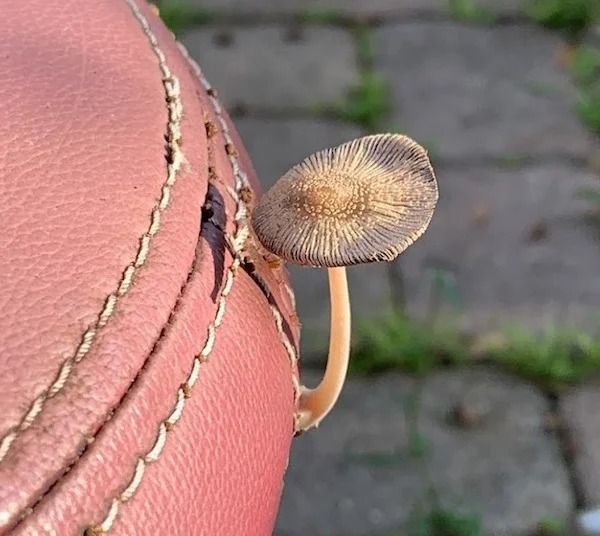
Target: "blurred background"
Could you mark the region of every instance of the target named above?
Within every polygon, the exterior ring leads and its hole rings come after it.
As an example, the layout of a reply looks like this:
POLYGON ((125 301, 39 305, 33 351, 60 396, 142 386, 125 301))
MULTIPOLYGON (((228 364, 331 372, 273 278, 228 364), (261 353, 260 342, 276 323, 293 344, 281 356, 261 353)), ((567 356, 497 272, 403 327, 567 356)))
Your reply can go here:
MULTIPOLYGON (((600 361, 600 0, 161 0, 159 13, 198 62, 233 116, 265 189, 307 154, 370 132, 390 131, 408 134, 427 148, 438 177, 441 198, 429 231, 395 262, 349 269, 354 314, 352 373, 338 406, 320 427, 295 440, 276 531, 276 536, 451 536, 600 534, 600 361)), ((302 367, 304 384, 318 383, 326 353, 329 311, 326 272, 291 267, 302 327, 302 367)))

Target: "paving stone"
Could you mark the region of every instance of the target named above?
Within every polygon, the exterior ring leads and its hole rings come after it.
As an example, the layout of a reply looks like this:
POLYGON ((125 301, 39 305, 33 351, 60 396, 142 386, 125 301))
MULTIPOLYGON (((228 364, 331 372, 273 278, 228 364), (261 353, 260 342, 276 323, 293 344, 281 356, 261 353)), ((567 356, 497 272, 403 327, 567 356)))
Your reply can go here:
MULTIPOLYGON (((437 168, 440 199, 430 227, 423 237, 396 260, 403 272, 408 302, 416 313, 424 314, 433 286, 435 269, 446 273, 452 281, 450 287, 460 298, 466 326, 475 329, 523 324, 535 328, 558 322, 569 322, 595 325, 600 295, 600 242, 598 230, 586 217, 591 209, 589 202, 576 196, 581 187, 598 187, 598 178, 591 172, 574 169, 565 164, 542 164, 518 169, 498 169, 475 165, 463 167, 441 166, 437 168)), ((453 306, 449 292, 437 295, 453 306)))
POLYGON ((235 120, 235 124, 244 142, 264 189, 268 189, 276 180, 290 168, 315 151, 340 144, 362 135, 357 127, 341 123, 310 118, 294 119, 284 119, 244 117, 235 120))
POLYGON ((590 137, 573 113, 576 92, 567 75, 555 65, 560 43, 559 36, 532 26, 516 25, 493 28, 471 27, 452 22, 431 22, 416 24, 400 24, 383 27, 375 33, 376 67, 390 81, 394 111, 389 125, 408 133, 429 146, 434 156, 451 158, 516 157, 521 155, 568 156, 585 157, 591 144, 590 137))
MULTIPOLYGON (((276 536, 381 536, 391 529, 403 525, 432 486, 446 508, 480 514, 486 533, 496 535, 523 534, 544 517, 567 518, 573 502, 566 473, 555 438, 544 431, 547 404, 544 398, 528 384, 486 369, 439 371, 424 381, 419 412, 419 432, 425 441, 426 457, 420 460, 409 454, 407 444, 409 433, 404 415, 405 400, 415 388, 414 380, 394 374, 370 379, 352 379, 346 386, 339 404, 317 430, 310 431, 295 440, 276 532, 276 536), (485 410, 483 420, 471 428, 458 428, 448 424, 448 410, 458 403, 485 410)), ((304 374, 303 380, 311 386, 318 381, 317 377, 304 374)))
MULTIPOLYGON (((447 13, 448 0, 371 0, 367 2, 363 0, 288 0, 284 2, 280 0, 189 0, 190 4, 217 11, 242 14, 255 14, 264 15, 300 13, 317 10, 334 10, 339 13, 362 15, 366 14, 385 15, 409 15, 427 13, 447 13)), ((488 7, 499 13, 522 12, 522 0, 478 0, 478 4, 488 7)))
POLYGON ((232 42, 228 47, 218 46, 215 41, 221 29, 211 27, 203 27, 189 32, 181 38, 191 54, 200 64, 227 107, 242 105, 262 108, 297 108, 338 101, 357 81, 353 44, 349 33, 341 29, 321 28, 307 28, 303 40, 290 42, 283 39, 284 29, 272 26, 231 29, 232 42))
MULTIPOLYGON (((291 167, 315 151, 340 144, 359 136, 360 132, 356 127, 314 119, 301 119, 295 120, 243 118, 236 120, 236 125, 244 141, 264 188, 268 188, 291 167)), ((303 363, 321 362, 327 351, 329 327, 329 295, 327 274, 326 270, 289 265, 298 306, 298 312, 302 325, 301 352, 303 363)), ((381 264, 348 268, 348 276, 354 320, 384 314, 392 307, 387 265, 381 264)))
POLYGON ((561 406, 563 416, 572 437, 574 448, 573 453, 575 457, 576 474, 582 488, 586 505, 590 507, 600 507, 600 385, 596 382, 591 382, 576 388, 562 399, 561 406))

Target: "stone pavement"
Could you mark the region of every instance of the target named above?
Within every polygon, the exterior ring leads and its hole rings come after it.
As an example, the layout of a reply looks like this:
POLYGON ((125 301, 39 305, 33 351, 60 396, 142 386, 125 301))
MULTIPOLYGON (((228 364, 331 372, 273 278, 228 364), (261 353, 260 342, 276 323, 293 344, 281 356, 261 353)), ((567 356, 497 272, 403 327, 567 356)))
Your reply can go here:
MULTIPOLYGON (((463 323, 480 329, 507 320, 535 327, 553 320, 582 321, 597 309, 600 302, 600 261, 595 229, 585 223, 587 202, 576 197, 579 189, 598 183, 597 175, 585 166, 593 141, 572 112, 575 89, 555 60, 561 42, 558 36, 521 21, 493 28, 470 26, 449 20, 400 19, 372 30, 375 68, 391 86, 392 111, 383 128, 407 132, 429 148, 440 186, 440 202, 428 233, 401 257, 408 306, 421 313, 430 291, 432 269, 441 269, 452 273, 465 306, 463 323), (536 229, 543 229, 541 240, 535 240, 536 229)), ((307 24, 299 40, 287 40, 287 24, 259 22, 239 27, 221 23, 188 32, 182 39, 201 64, 230 110, 245 112, 236 122, 265 187, 313 150, 345 141, 361 133, 360 127, 318 118, 310 113, 318 105, 339 101, 359 80, 351 33, 346 29, 307 24), (230 37, 224 47, 221 39, 225 30, 230 37)), ((323 272, 293 268, 301 318, 304 323, 303 356, 310 360, 321 348, 327 325, 327 280, 323 272)), ((387 278, 390 266, 370 266, 350 269, 355 318, 388 310, 394 286, 387 278)), ((258 3, 258 13, 271 13, 270 2, 258 3)))
MULTIPOLYGON (((557 321, 590 325, 600 307, 600 258, 598 230, 585 219, 590 205, 576 195, 581 188, 599 185, 598 173, 587 164, 598 143, 573 114, 577 91, 560 62, 561 37, 522 19, 520 0, 481 0, 502 16, 498 24, 488 27, 452 21, 444 0, 187 0, 222 15, 209 24, 187 31, 181 38, 236 117, 236 123, 265 188, 310 152, 342 142, 364 133, 361 125, 341 122, 315 113, 324 105, 338 102, 362 79, 361 52, 351 27, 304 22, 300 27, 293 15, 317 8, 378 23, 371 27, 372 68, 389 84, 391 105, 381 129, 405 132, 428 147, 440 187, 440 202, 429 231, 396 262, 349 269, 354 318, 383 316, 403 297, 412 313, 424 314, 431 291, 433 273, 438 269, 452 276, 462 304, 459 320, 464 327, 480 331, 508 322, 539 328, 557 321)), ((349 381, 340 405, 319 429, 296 439, 276 535, 382 536, 399 534, 430 487, 434 487, 446 507, 479 514, 486 535, 530 535, 540 520, 567 521, 575 509, 600 506, 600 386, 593 382, 572 390, 559 400, 548 397, 530 385, 492 370, 438 371, 420 383, 401 374, 349 381), (406 397, 418 387, 422 391, 419 424, 426 451, 421 458, 407 451, 412 433, 405 421, 406 397), (467 408, 477 422, 465 427, 448 424, 447 417, 452 407, 467 408)), ((303 333, 302 347, 306 383, 318 381, 305 367, 321 361, 327 341, 328 311, 325 271, 292 267, 303 333)))
MULTIPOLYGON (((320 429, 297 439, 287 479, 278 532, 279 536, 347 536, 382 535, 407 523, 419 500, 426 496, 429 486, 434 484, 446 509, 474 511, 482 516, 483 528, 490 534, 523 534, 546 517, 566 518, 573 506, 573 498, 557 440, 544 429, 549 411, 548 402, 528 384, 489 370, 477 369, 466 372, 440 371, 427 377, 422 386, 404 376, 391 374, 377 379, 356 380, 348 384, 337 407, 320 429), (418 431, 411 430, 406 419, 407 398, 417 387, 421 390, 418 431), (460 406, 475 414, 472 425, 452 420, 453 410, 460 406), (410 439, 417 432, 423 443, 423 454, 410 452, 410 439)), ((317 382, 318 376, 313 373, 306 376, 308 381, 317 382)))

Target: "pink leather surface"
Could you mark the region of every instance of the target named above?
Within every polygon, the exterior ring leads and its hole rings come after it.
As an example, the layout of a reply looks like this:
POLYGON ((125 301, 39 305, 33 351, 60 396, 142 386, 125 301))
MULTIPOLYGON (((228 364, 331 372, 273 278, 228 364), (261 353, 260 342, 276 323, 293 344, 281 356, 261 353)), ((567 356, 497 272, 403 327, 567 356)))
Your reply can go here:
POLYGON ((272 531, 292 436, 297 385, 295 364, 298 330, 285 272, 263 261, 253 244, 245 217, 257 185, 248 156, 213 92, 158 19, 141 0, 3 0, 0 21, 0 189, 1 195, 0 276, 0 535, 70 534, 267 535, 272 531), (201 222, 201 208, 209 198, 211 206, 201 222), (240 262, 249 255, 254 267, 240 262))

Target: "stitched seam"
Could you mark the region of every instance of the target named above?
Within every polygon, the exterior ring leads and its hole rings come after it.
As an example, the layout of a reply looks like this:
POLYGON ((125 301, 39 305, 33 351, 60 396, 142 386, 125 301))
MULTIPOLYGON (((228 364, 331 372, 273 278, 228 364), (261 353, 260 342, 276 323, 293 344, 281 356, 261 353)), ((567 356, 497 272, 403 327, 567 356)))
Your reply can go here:
MULTIPOLYGON (((297 350, 288 337, 283 328, 283 319, 281 313, 274 301, 267 296, 269 300, 270 309, 276 325, 280 340, 284 347, 290 361, 292 388, 293 386, 294 406, 297 409, 301 391, 300 385, 296 374, 298 358, 297 350)), ((208 92, 216 94, 203 74, 198 64, 189 54, 189 53, 182 43, 177 42, 179 49, 190 65, 194 73, 208 92)), ((221 108, 217 98, 211 95, 211 101, 222 127, 226 140, 229 144, 234 145, 230 137, 227 124, 221 113, 221 108)), ((291 286, 283 281, 283 286, 290 299, 292 307, 295 311, 296 303, 295 296, 291 286)), ((299 413, 297 410, 294 415, 294 432, 299 433, 299 413)), ((235 174, 236 170, 242 173, 236 160, 231 162, 235 174)), ((249 182, 243 173, 245 186, 249 188, 249 182)))
MULTIPOLYGON (((246 242, 249 236, 249 231, 247 219, 249 209, 239 193, 245 188, 251 188, 247 176, 240 168, 236 150, 215 91, 204 76, 198 65, 189 55, 186 49, 178 42, 179 48, 189 63, 208 95, 212 106, 221 127, 227 153, 232 169, 235 182, 235 189, 226 185, 227 192, 237 205, 234 219, 236 226, 233 237, 226 235, 234 255, 232 263, 228 268, 224 283, 221 289, 216 313, 214 318, 207 328, 207 336, 200 352, 194 357, 191 369, 186 380, 177 391, 175 404, 170 414, 159 426, 154 442, 148 451, 137 459, 132 476, 121 492, 111 500, 109 508, 103 520, 87 528, 85 534, 89 536, 100 536, 111 530, 119 514, 121 506, 129 501, 139 489, 148 465, 157 461, 162 453, 170 433, 179 421, 185 409, 185 401, 192 396, 194 387, 198 379, 201 365, 207 361, 214 347, 217 331, 223 321, 226 309, 227 299, 232 290, 234 281, 241 263, 246 242)), ((282 316, 274 302, 269 300, 270 308, 283 344, 289 357, 292 368, 292 383, 294 391, 294 403, 296 408, 300 392, 300 386, 294 372, 297 359, 296 350, 283 330, 283 321, 282 316)), ((132 7, 137 17, 145 19, 131 0, 126 0, 132 7)), ((294 417, 294 427, 297 431, 298 413, 294 417)), ((287 291, 293 301, 293 293, 289 287, 287 291)))
MULTIPOLYGON (((294 400, 294 407, 298 409, 298 403, 301 391, 299 382, 296 374, 298 358, 297 350, 288 337, 283 328, 283 319, 281 313, 273 300, 267 296, 269 300, 270 309, 273 316, 280 339, 285 349, 290 361, 291 372, 294 400)), ((209 83, 203 74, 198 64, 189 54, 187 50, 182 43, 177 42, 179 48, 182 53, 192 68, 194 73, 209 93, 214 93, 209 83)), ((211 102, 212 102, 222 127, 226 140, 229 144, 234 145, 230 137, 227 124, 221 113, 221 108, 217 99, 211 95, 211 102)), ((296 303, 295 296, 293 291, 287 283, 283 282, 283 286, 290 299, 292 307, 295 311, 296 303)), ((299 432, 299 413, 297 410, 294 415, 294 432, 299 432)), ((236 170, 242 173, 240 169, 237 161, 232 161, 232 165, 235 174, 236 170)), ((249 181, 243 173, 244 181, 243 186, 249 187, 249 181)))
MULTIPOLYGON (((301 387, 298 380, 294 372, 294 368, 297 362, 297 356, 295 348, 287 335, 283 325, 283 317, 277 303, 263 278, 255 270, 249 270, 248 273, 263 293, 267 300, 279 334, 282 343, 290 360, 292 368, 292 382, 294 393, 294 406, 296 407, 299 400, 301 387)), ((295 413, 294 432, 298 432, 298 422, 299 414, 295 413)))
POLYGON ((92 436, 84 438, 86 442, 85 446, 69 464, 63 469, 63 473, 30 506, 25 509, 20 519, 13 529, 17 528, 18 524, 24 519, 32 514, 38 506, 66 476, 86 453, 98 436, 103 430, 104 426, 113 418, 115 413, 129 394, 138 383, 140 378, 146 369, 150 361, 163 341, 167 336, 171 328, 175 321, 175 317, 181 306, 182 301, 186 295, 185 292, 195 271, 199 260, 200 246, 198 245, 186 280, 181 287, 174 306, 171 311, 168 319, 151 349, 130 385, 115 406, 109 411, 104 420, 92 436))
POLYGON ((296 310, 296 300, 294 292, 290 285, 285 282, 282 283, 282 284, 290 300, 292 307, 292 309, 296 310))
MULTIPOLYGON (((47 400, 56 396, 65 386, 75 365, 86 357, 99 330, 104 327, 113 315, 119 299, 127 294, 138 271, 148 259, 152 239, 160 228, 162 216, 169 204, 172 189, 177 179, 178 173, 184 161, 184 156, 180 147, 182 106, 180 92, 179 80, 171 71, 167 64, 165 55, 159 46, 157 39, 150 29, 146 18, 137 17, 143 31, 149 40, 153 52, 157 56, 166 98, 168 114, 166 155, 167 165, 167 178, 162 186, 159 200, 152 210, 149 229, 142 235, 134 260, 126 267, 116 290, 109 294, 95 323, 83 333, 81 341, 74 354, 68 357, 61 365, 54 382, 35 398, 26 414, 17 426, 12 428, 0 441, 0 462, 5 458, 16 438, 31 426, 41 412, 47 400)), ((125 0, 133 10, 138 10, 129 0, 125 0)))
MULTIPOLYGON (((215 113, 222 127, 222 132, 226 142, 227 153, 233 170, 235 181, 235 190, 227 186, 227 191, 236 204, 234 219, 236 226, 233 236, 226 235, 234 252, 234 258, 228 269, 218 299, 218 304, 214 319, 208 326, 206 338, 201 350, 193 359, 192 366, 187 378, 177 391, 175 404, 169 416, 160 423, 154 442, 148 451, 136 460, 133 474, 123 490, 111 500, 109 509, 102 521, 87 528, 86 535, 106 534, 112 527, 119 513, 121 505, 130 500, 138 490, 148 465, 156 461, 162 453, 170 432, 179 421, 185 409, 185 401, 192 396, 194 387, 198 379, 201 365, 207 361, 214 347, 217 331, 223 321, 226 309, 227 299, 232 290, 234 281, 241 263, 241 255, 249 235, 247 223, 247 206, 239 194, 242 188, 249 188, 249 182, 244 172, 240 169, 235 149, 227 125, 222 117, 222 110, 208 81, 201 75, 200 80, 208 93, 215 113)), ((132 6, 135 16, 146 20, 132 0, 125 0, 132 6)))

